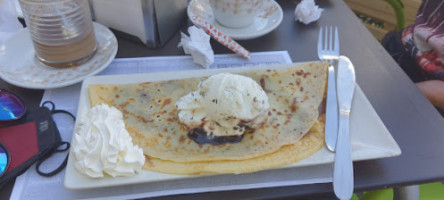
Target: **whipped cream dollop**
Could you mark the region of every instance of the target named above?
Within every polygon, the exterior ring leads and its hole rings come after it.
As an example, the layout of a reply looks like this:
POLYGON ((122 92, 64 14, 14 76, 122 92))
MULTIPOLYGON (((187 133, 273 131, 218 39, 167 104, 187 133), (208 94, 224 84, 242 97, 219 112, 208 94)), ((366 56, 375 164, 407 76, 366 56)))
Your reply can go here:
POLYGON ((122 114, 118 109, 109 106, 105 104, 101 104, 96 106, 89 110, 84 117, 82 117, 78 127, 75 131, 74 138, 76 144, 73 150, 75 158, 75 168, 80 172, 94 178, 102 177, 107 174, 113 177, 122 176, 130 176, 140 172, 145 161, 142 149, 137 146, 133 145, 132 139, 125 127, 122 114))
POLYGON ((302 0, 297 6, 295 10, 295 18, 296 22, 298 20, 303 23, 306 24, 308 24, 319 19, 323 10, 316 5, 315 4, 314 0, 302 0))
POLYGON ((208 68, 214 61, 214 53, 211 46, 210 41, 210 36, 203 30, 195 26, 191 26, 187 29, 190 36, 188 36, 181 31, 181 40, 178 45, 179 47, 183 47, 185 54, 190 54, 192 57, 194 62, 200 65, 205 68, 208 68))
POLYGON ((182 97, 176 102, 176 106, 179 111, 178 117, 181 122, 191 129, 196 128, 203 128, 209 136, 238 136, 243 134, 246 127, 253 128, 257 128, 264 122, 267 117, 267 113, 269 106, 268 97, 260 85, 252 79, 244 76, 226 73, 221 73, 210 77, 199 84, 198 89, 182 97))

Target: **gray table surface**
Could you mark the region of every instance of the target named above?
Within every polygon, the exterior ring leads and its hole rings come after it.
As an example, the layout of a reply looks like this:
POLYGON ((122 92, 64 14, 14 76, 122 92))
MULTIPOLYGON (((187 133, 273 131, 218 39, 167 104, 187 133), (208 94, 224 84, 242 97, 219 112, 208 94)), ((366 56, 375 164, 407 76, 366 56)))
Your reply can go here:
MULTIPOLYGON (((355 191, 371 190, 429 182, 444 179, 444 155, 444 120, 441 116, 420 92, 383 48, 342 0, 320 0, 316 1, 324 10, 321 19, 317 22, 306 25, 294 21, 294 9, 299 1, 291 0, 278 0, 284 11, 284 20, 277 29, 266 35, 256 39, 242 41, 238 42, 251 51, 255 52, 264 51, 287 50, 294 62, 317 60, 316 44, 319 28, 326 25, 337 25, 340 33, 341 54, 348 56, 356 68, 357 81, 374 108, 402 150, 402 155, 397 157, 373 160, 354 162, 355 184, 355 191)), ((289 199, 313 197, 324 198, 331 198, 332 194, 332 184, 314 184, 310 185, 218 192, 171 196, 153 199, 228 199, 289 199)), ((139 57, 150 56, 183 55, 183 50, 176 47, 181 37, 177 33, 164 47, 156 49, 146 48, 142 43, 128 39, 117 33, 119 46, 117 57, 139 57)), ((44 91, 18 88, 0 80, 0 88, 4 88, 14 91, 24 98, 29 107, 36 108, 39 104, 44 91)), ((0 198, 5 199, 9 197, 13 184, 11 183, 0 190, 0 198)), ((213 49, 217 53, 231 53, 224 47, 212 40, 213 49)), ((190 23, 184 21, 182 30, 186 30, 190 23)))

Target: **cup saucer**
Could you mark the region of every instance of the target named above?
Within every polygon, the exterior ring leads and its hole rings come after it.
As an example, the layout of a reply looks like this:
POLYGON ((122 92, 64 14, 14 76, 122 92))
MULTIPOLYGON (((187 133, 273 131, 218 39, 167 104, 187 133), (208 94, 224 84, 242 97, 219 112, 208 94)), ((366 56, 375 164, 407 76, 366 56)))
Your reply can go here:
POLYGON ((0 78, 9 83, 20 87, 34 89, 47 89, 63 87, 80 82, 87 77, 94 75, 105 69, 114 58, 117 52, 117 39, 109 29, 102 25, 94 22, 94 30, 98 46, 95 55, 87 62, 75 67, 61 68, 48 67, 37 60, 28 28, 26 28, 20 31, 0 46, 0 78))
POLYGON ((208 0, 192 0, 189 4, 187 10, 187 14, 189 18, 197 16, 208 22, 213 24, 217 29, 234 39, 239 40, 243 40, 256 38, 264 35, 270 32, 276 28, 282 21, 283 17, 283 13, 282 9, 277 2, 273 1, 275 0, 267 1, 263 5, 254 20, 253 24, 249 26, 240 28, 230 28, 219 24, 215 19, 211 8, 208 0))

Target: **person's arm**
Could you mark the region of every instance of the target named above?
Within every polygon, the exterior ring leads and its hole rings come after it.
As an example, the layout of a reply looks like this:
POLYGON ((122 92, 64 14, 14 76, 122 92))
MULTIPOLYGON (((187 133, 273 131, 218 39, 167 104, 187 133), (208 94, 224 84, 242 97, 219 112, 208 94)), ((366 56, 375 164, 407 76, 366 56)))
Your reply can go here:
POLYGON ((417 83, 416 84, 416 85, 419 89, 427 98, 433 105, 442 109, 444 109, 444 81, 438 80, 428 80, 430 81, 425 81, 417 83))

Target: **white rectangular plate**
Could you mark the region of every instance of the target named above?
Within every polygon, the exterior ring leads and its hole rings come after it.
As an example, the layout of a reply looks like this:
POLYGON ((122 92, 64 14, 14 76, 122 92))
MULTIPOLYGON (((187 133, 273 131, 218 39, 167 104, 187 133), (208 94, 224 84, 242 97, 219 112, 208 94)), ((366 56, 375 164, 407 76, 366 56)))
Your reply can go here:
MULTIPOLYGON (((355 161, 381 158, 397 156, 401 154, 401 150, 359 87, 356 87, 352 107, 350 129, 352 148, 352 159, 355 161)), ((167 72, 143 74, 119 75, 99 76, 91 77, 83 81, 80 96, 77 115, 78 119, 75 125, 77 129, 79 119, 82 117, 82 113, 86 112, 90 107, 88 93, 88 87, 92 84, 115 84, 136 83, 140 82, 169 80, 194 77, 207 76, 223 72, 227 72, 236 73, 244 71, 263 69, 282 69, 291 65, 283 65, 252 67, 213 69, 171 72, 167 72)), ((72 151, 69 155, 68 163, 66 170, 64 184, 67 189, 84 189, 132 184, 172 180, 179 179, 193 178, 197 176, 183 175, 176 175, 166 174, 148 171, 143 170, 141 173, 131 177, 121 177, 115 178, 109 177, 94 179, 80 173, 74 168, 74 157, 72 151)), ((309 157, 286 167, 294 168, 297 167, 317 165, 334 162, 334 153, 329 152, 324 146, 321 150, 309 157)), ((76 145, 73 139, 71 151, 76 145)))

